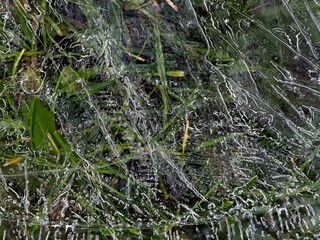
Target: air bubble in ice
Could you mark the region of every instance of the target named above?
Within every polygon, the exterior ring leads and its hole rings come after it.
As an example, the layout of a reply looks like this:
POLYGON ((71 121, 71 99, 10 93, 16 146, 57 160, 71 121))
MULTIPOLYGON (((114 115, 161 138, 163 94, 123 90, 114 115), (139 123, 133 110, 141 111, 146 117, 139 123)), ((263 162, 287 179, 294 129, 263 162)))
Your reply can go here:
POLYGON ((211 210, 209 209, 214 209, 216 207, 214 203, 209 203, 207 206, 208 209, 211 210))
POLYGON ((31 11, 31 7, 28 3, 24 3, 23 5, 25 9, 29 12, 31 11))

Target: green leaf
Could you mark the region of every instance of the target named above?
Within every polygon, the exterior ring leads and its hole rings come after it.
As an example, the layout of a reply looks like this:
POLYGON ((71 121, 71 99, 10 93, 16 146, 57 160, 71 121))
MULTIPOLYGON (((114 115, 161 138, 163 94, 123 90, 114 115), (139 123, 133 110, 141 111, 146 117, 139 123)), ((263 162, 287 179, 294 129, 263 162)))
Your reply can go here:
MULTIPOLYGON (((62 70, 58 79, 57 84, 55 88, 55 93, 59 90, 60 93, 66 93, 66 97, 69 98, 75 95, 81 98, 82 97, 88 92, 81 90, 85 87, 82 84, 84 83, 86 79, 88 79, 97 72, 96 68, 83 69, 79 69, 78 71, 75 70, 69 66, 65 66, 62 70)), ((103 83, 95 89, 92 91, 98 91, 102 89, 110 83, 108 81, 107 83, 103 83)))
POLYGON ((128 227, 129 232, 137 235, 139 234, 139 232, 136 228, 130 227, 128 227))
POLYGON ((242 188, 244 189, 248 189, 253 186, 256 181, 258 180, 258 176, 256 175, 250 179, 242 188))
POLYGON ((225 201, 223 203, 223 208, 228 208, 232 205, 233 205, 234 202, 229 200, 225 201))
POLYGON ((65 93, 64 92, 71 94, 74 94, 76 89, 75 86, 77 78, 78 79, 80 79, 80 77, 76 71, 72 68, 69 66, 65 66, 62 70, 58 79, 58 81, 56 87, 55 92, 59 89, 61 93, 65 93))
POLYGON ((50 133, 52 136, 56 130, 55 127, 54 115, 44 106, 36 99, 38 98, 34 98, 31 105, 30 120, 30 129, 29 127, 31 142, 31 147, 36 149, 40 148, 44 141, 47 137, 47 133, 50 133))

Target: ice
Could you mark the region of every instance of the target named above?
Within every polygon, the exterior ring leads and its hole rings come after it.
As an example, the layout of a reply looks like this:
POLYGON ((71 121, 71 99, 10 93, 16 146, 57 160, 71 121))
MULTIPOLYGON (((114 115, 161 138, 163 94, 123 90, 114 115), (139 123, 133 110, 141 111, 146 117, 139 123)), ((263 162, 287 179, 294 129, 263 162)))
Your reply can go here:
POLYGON ((54 1, 5 1, 0 3, 0 167, 0 234, 3 238, 32 239, 102 239, 145 239, 149 238, 172 239, 282 239, 319 237, 319 137, 320 133, 319 96, 319 19, 320 5, 315 1, 275 1, 271 0, 243 1, 202 0, 198 1, 148 1, 123 5, 122 1, 85 0, 81 1, 58 0, 54 1))

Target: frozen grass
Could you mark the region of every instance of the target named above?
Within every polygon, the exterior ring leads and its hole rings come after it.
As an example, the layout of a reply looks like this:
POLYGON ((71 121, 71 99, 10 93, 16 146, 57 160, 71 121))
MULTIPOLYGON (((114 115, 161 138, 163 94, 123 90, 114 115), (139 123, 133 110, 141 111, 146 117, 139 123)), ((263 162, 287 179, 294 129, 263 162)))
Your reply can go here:
MULTIPOLYGON (((316 140, 318 136, 317 84, 303 82, 302 71, 318 69, 313 58, 317 29, 311 26, 311 34, 297 51, 288 39, 273 32, 274 24, 289 22, 293 7, 306 9, 311 19, 316 20, 309 4, 272 4, 267 0, 260 4, 250 1, 240 7, 229 3, 213 5, 206 1, 148 2, 142 5, 128 4, 124 7, 120 1, 54 1, 50 4, 44 0, 28 6, 25 1, 15 0, 0 4, 0 75, 0 159, 3 163, 1 170, 0 208, 1 236, 12 238, 60 238, 95 237, 118 239, 158 239, 231 238, 235 239, 248 238, 256 239, 264 235, 273 238, 300 236, 318 236, 318 209, 315 197, 320 190, 316 170, 319 147, 316 140), (283 84, 292 76, 293 84, 314 93, 314 99, 304 99, 302 104, 296 101, 290 84, 283 84), (300 54, 299 71, 289 61, 294 54, 300 54), (299 106, 313 112, 302 115, 299 106)), ((302 32, 298 17, 294 16, 297 32, 302 32)))

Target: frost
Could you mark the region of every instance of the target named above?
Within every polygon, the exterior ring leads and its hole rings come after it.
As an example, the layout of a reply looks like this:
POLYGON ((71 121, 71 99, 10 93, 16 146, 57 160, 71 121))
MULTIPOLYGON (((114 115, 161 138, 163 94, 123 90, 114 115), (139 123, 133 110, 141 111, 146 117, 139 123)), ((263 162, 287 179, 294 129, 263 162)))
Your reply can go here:
POLYGON ((39 3, 35 1, 4 1, 0 3, 0 159, 0 215, 1 237, 16 239, 96 239, 100 238, 125 239, 261 239, 319 238, 319 137, 320 133, 319 86, 319 33, 320 5, 315 1, 276 1, 272 0, 252 1, 162 1, 150 0, 140 4, 133 2, 90 0, 77 1, 58 0, 39 3), (33 110, 35 101, 39 110, 33 110))

